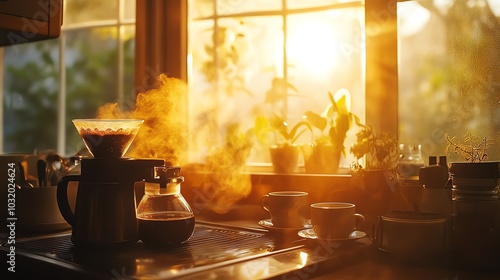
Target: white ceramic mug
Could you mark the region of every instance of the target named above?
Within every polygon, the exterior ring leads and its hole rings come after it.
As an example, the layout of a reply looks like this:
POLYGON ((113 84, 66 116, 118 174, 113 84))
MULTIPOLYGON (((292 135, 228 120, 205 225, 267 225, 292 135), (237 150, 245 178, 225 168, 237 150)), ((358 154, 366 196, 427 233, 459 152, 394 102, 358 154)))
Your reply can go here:
POLYGON ((303 228, 306 222, 308 206, 308 193, 300 191, 276 191, 265 195, 262 197, 261 202, 263 209, 269 212, 273 226, 279 228, 303 228))
POLYGON ((317 203, 311 204, 311 223, 317 236, 320 238, 329 239, 339 239, 348 238, 351 233, 355 230, 363 229, 362 228, 365 222, 364 216, 356 212, 355 205, 351 203, 337 202, 321 202, 317 203))

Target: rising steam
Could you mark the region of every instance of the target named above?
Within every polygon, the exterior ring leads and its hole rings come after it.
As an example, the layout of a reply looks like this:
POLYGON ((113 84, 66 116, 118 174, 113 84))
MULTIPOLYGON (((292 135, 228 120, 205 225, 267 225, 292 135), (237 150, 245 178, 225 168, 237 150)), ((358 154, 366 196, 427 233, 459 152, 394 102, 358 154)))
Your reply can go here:
MULTIPOLYGON (((158 78, 158 86, 144 93, 138 93, 135 110, 131 112, 123 112, 116 103, 108 103, 98 109, 97 118, 118 119, 131 118, 145 120, 126 156, 137 158, 160 158, 165 160, 167 164, 183 166, 187 160, 188 139, 187 112, 187 85, 181 80, 161 74, 158 78)), ((208 147, 211 152, 207 157, 206 167, 207 175, 197 188, 202 192, 204 205, 197 205, 196 207, 208 208, 218 213, 224 213, 230 210, 232 205, 249 194, 251 190, 250 176, 242 173, 251 145, 248 136, 239 132, 239 127, 233 125, 228 129, 225 143, 219 147, 212 146, 208 147)), ((203 137, 198 135, 189 135, 189 137, 203 137)), ((198 126, 197 131, 203 130, 198 126)))
POLYGON ((187 140, 187 108, 186 104, 187 96, 187 87, 183 81, 175 78, 168 77, 163 74, 158 77, 158 84, 157 88, 149 90, 144 93, 139 93, 137 97, 135 110, 131 112, 122 112, 117 103, 110 103, 103 106, 98 109, 97 118, 131 118, 144 120, 144 123, 140 129, 127 155, 136 158, 162 158, 170 165, 180 165, 184 163, 186 158, 187 140))

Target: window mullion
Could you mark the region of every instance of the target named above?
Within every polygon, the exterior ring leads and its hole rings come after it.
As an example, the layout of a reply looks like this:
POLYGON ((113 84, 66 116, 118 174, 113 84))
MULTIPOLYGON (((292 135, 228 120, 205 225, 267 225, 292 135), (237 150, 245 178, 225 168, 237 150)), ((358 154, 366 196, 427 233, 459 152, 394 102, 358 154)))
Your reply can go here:
POLYGON ((123 91, 124 85, 123 87, 124 79, 123 81, 124 73, 124 52, 123 41, 122 37, 124 30, 123 31, 124 27, 120 25, 116 27, 118 29, 117 46, 117 78, 116 76, 117 82, 117 101, 120 106, 124 105, 124 95, 123 91))
POLYGON ((66 129, 65 125, 66 113, 66 82, 65 51, 66 47, 65 32, 63 31, 60 36, 59 43, 59 67, 60 71, 59 88, 58 104, 57 135, 57 152, 62 155, 66 154, 65 148, 66 144, 66 129))

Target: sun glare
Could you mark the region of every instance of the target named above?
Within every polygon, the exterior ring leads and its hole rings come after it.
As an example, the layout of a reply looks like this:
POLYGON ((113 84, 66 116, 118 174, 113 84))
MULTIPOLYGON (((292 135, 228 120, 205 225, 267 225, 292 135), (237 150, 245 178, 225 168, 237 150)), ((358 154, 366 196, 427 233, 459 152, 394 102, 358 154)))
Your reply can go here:
POLYGON ((287 48, 289 60, 293 67, 305 69, 312 75, 323 75, 331 69, 335 62, 336 49, 335 38, 331 28, 328 28, 331 24, 317 20, 309 19, 308 21, 304 21, 296 25, 297 27, 290 32, 287 48))

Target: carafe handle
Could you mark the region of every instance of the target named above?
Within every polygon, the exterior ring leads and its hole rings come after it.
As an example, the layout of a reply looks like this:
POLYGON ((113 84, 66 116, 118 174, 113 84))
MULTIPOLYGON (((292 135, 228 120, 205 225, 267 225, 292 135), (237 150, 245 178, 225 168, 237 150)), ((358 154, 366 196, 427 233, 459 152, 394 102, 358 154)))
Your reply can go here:
POLYGON ((80 181, 80 175, 67 175, 61 179, 58 183, 57 188, 57 201, 59 209, 63 218, 67 221, 69 225, 74 226, 75 216, 73 212, 70 207, 67 195, 67 189, 69 181, 80 181))

